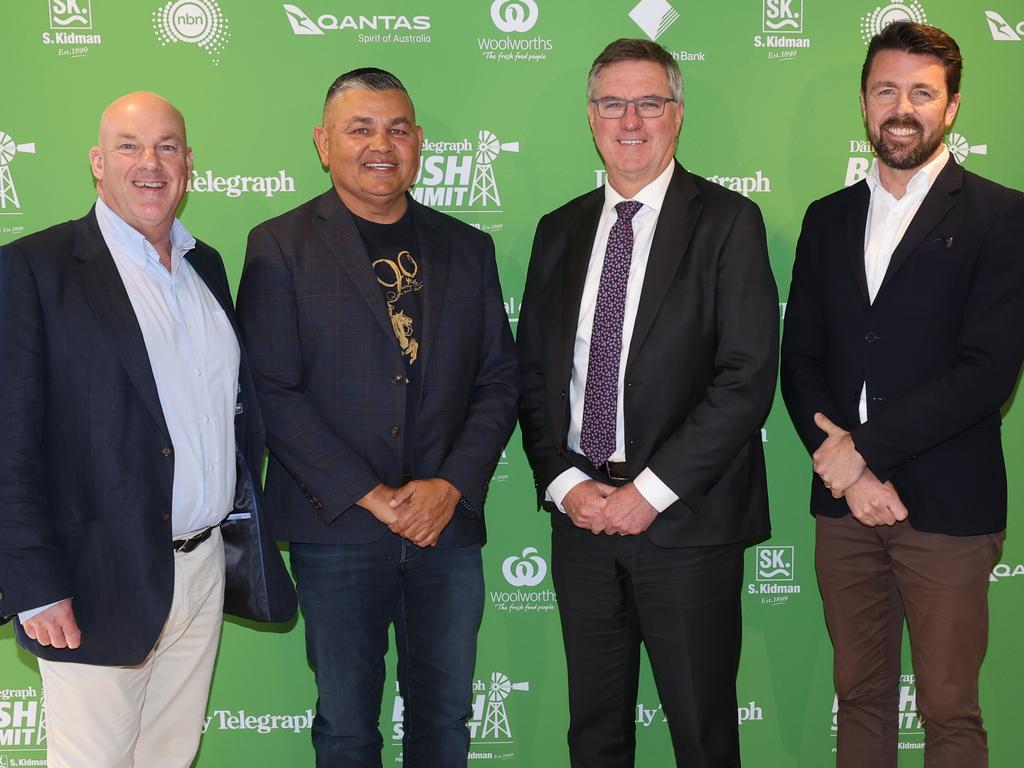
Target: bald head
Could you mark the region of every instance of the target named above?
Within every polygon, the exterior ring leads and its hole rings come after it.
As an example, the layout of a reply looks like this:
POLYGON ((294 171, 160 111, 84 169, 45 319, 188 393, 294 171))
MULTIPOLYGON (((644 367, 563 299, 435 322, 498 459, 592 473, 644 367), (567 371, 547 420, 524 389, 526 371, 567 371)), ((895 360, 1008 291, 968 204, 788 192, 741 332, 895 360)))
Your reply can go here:
POLYGON ((97 183, 97 192, 104 203, 125 222, 145 236, 157 250, 169 249, 169 232, 192 170, 191 150, 187 146, 184 120, 181 112, 165 99, 155 93, 135 92, 118 98, 107 107, 100 120, 98 145, 90 150, 90 164, 97 183))

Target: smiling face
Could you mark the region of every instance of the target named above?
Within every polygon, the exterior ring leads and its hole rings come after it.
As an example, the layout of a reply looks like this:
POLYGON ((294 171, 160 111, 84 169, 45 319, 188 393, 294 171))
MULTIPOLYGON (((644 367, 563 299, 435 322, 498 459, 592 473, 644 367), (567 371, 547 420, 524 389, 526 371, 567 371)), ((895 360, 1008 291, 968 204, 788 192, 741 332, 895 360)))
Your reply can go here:
POLYGON ((418 170, 423 131, 416 125, 413 106, 407 95, 399 89, 377 91, 355 88, 339 92, 326 106, 323 125, 314 128, 314 138, 321 161, 329 170, 335 188, 346 207, 360 217, 384 223, 396 221, 406 210, 405 193, 412 185, 418 170))
MULTIPOLYGON (((601 119, 594 104, 588 104, 588 116, 595 143, 606 167, 609 183, 621 196, 630 197, 656 178, 673 159, 683 116, 683 107, 680 103, 670 102, 665 105, 664 114, 656 118, 642 118, 637 115, 635 105, 629 105, 621 119, 601 119)), ((646 97, 672 98, 672 93, 664 66, 653 61, 638 60, 616 62, 601 69, 594 82, 590 98, 596 100, 611 98, 628 100, 646 97)))
POLYGON ((99 145, 90 150, 90 163, 100 198, 122 219, 158 248, 168 240, 170 228, 192 171, 192 152, 187 146, 184 122, 180 112, 157 94, 140 92, 126 95, 113 102, 100 119, 99 145))
POLYGON ((861 93, 861 106, 869 137, 881 164, 893 170, 915 172, 940 152, 944 133, 952 124, 959 106, 959 93, 949 98, 942 61, 935 56, 912 54, 896 50, 882 50, 874 57, 866 82, 866 90, 861 93))

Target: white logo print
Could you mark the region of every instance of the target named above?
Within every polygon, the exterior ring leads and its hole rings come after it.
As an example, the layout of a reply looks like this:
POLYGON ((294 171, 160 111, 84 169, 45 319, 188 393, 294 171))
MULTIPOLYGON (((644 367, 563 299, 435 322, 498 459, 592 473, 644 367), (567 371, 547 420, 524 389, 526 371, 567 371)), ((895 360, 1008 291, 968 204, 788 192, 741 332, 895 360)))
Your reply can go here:
POLYGON ((92 29, 92 17, 91 0, 49 0, 50 29, 54 30, 77 29, 92 29))
POLYGON ((537 549, 532 547, 526 547, 522 552, 521 556, 510 556, 504 560, 502 568, 503 575, 508 583, 517 587, 538 585, 546 577, 548 568, 546 562, 538 553, 537 549))
POLYGON ((803 32, 803 0, 763 0, 763 8, 762 31, 766 33, 777 32, 803 32))
POLYGON ((987 10, 985 13, 993 40, 1000 41, 1021 41, 1021 35, 1024 35, 1024 22, 1019 23, 1015 30, 997 11, 987 10))
POLYGON ((679 18, 678 12, 665 0, 641 0, 629 13, 630 17, 651 40, 655 41, 662 34, 679 18))
POLYGON ((162 45, 181 42, 196 45, 209 53, 215 66, 219 64, 219 56, 230 37, 227 20, 224 16, 216 0, 169 0, 164 6, 153 12, 153 28, 162 45))
POLYGON ((301 9, 294 5, 290 4, 285 4, 282 6, 285 11, 293 31, 297 35, 324 35, 324 31, 319 28, 301 9))
POLYGON ((539 14, 538 6, 534 0, 494 0, 490 9, 491 18, 496 27, 503 32, 527 32, 534 26, 537 21, 539 14))
POLYGON ((861 36, 866 45, 871 39, 889 24, 898 21, 909 21, 917 23, 927 23, 927 18, 923 5, 917 0, 898 0, 879 6, 861 18, 861 36))
POLYGON ((12 207, 20 209, 20 201, 13 180, 9 166, 10 162, 18 152, 35 154, 35 143, 29 143, 17 144, 11 136, 0 130, 0 209, 6 209, 9 202, 12 207))
POLYGON ((959 164, 964 164, 969 154, 987 155, 988 151, 987 144, 983 145, 970 145, 965 138, 965 137, 958 133, 950 133, 946 142, 950 152, 959 164))

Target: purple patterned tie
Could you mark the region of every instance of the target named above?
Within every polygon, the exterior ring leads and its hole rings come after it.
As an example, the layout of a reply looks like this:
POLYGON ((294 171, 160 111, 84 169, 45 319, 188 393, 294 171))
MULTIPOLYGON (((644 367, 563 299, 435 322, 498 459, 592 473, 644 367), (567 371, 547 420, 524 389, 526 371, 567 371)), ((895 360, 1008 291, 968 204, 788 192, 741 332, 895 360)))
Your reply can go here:
POLYGON ((609 233, 596 302, 591 335, 580 442, 582 452, 596 468, 606 463, 615 450, 618 383, 626 293, 633 246, 632 219, 642 206, 639 202, 629 200, 616 204, 617 218, 609 233))

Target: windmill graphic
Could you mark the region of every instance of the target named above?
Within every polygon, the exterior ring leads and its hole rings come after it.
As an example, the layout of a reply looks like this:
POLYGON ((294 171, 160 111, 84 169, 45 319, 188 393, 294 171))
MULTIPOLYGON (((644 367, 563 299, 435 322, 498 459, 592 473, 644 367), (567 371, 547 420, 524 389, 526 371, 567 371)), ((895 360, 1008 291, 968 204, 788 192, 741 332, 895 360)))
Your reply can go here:
POLYGON ((29 143, 19 144, 7 133, 0 131, 0 209, 6 209, 9 203, 15 208, 20 208, 20 203, 10 170, 9 163, 18 152, 35 154, 35 143, 29 143))
POLYGON ((511 732, 506 711, 505 700, 513 690, 522 691, 529 691, 529 682, 512 683, 506 674, 499 672, 492 672, 483 730, 481 738, 485 739, 489 736, 496 738, 502 737, 511 738, 511 732))
POLYGON ((39 697, 39 717, 37 723, 35 742, 37 746, 42 744, 47 739, 47 722, 45 702, 45 693, 39 697))
POLYGON ((970 145, 965 138, 965 137, 958 133, 950 133, 947 140, 947 145, 951 153, 958 163, 963 164, 966 160, 969 154, 987 155, 988 148, 987 144, 981 145, 970 145))
POLYGON ((488 130, 479 130, 478 139, 469 205, 473 205, 478 201, 485 207, 491 202, 495 205, 500 205, 500 198, 492 167, 492 162, 502 150, 509 152, 519 152, 519 142, 500 143, 493 132, 488 130))

